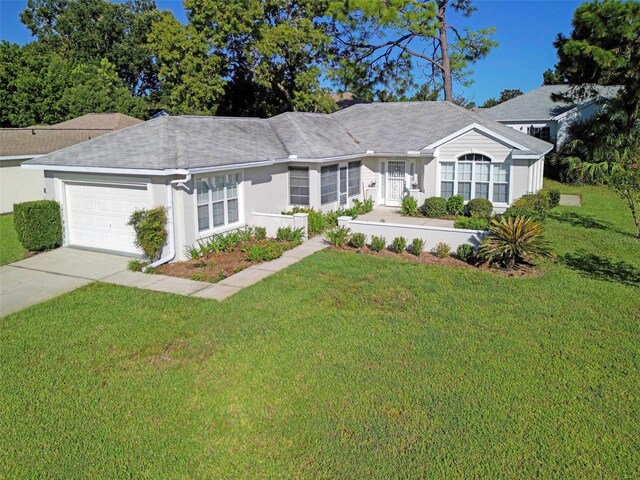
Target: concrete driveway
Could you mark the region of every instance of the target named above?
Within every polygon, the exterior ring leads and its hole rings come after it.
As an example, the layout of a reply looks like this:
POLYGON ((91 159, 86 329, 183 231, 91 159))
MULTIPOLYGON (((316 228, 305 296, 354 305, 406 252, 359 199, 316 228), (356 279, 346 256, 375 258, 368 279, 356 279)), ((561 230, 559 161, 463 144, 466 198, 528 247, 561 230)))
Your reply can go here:
POLYGON ((4 316, 40 302, 47 300, 97 280, 101 280, 126 270, 129 258, 116 255, 86 251, 69 248, 60 248, 52 251, 36 255, 27 259, 8 265, 0 267, 0 316, 4 316))

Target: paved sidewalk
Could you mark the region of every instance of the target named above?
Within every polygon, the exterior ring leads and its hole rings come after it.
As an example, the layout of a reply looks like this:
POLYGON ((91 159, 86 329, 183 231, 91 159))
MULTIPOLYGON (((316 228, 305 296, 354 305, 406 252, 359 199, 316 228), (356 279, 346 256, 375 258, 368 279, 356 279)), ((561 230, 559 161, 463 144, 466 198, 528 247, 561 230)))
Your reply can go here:
POLYGON ((0 317, 55 297, 95 281, 201 298, 214 299, 220 301, 269 276, 328 246, 323 237, 316 237, 285 253, 278 259, 253 266, 215 284, 174 277, 170 276, 132 272, 127 269, 129 258, 117 255, 87 251, 70 248, 61 248, 34 256, 0 268, 0 317))
POLYGON ((561 194, 560 197, 559 205, 564 206, 581 206, 581 197, 580 195, 568 194, 561 194))

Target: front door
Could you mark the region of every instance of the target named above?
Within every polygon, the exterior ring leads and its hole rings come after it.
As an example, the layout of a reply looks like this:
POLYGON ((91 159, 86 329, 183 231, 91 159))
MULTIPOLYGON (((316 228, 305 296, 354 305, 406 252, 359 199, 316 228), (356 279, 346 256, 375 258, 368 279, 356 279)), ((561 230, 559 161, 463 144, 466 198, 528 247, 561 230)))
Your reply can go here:
POLYGON ((340 167, 339 172, 339 199, 340 205, 347 205, 347 167, 340 167))
POLYGON ((387 161, 386 186, 386 194, 385 203, 389 206, 400 206, 404 194, 406 182, 406 161, 387 161))

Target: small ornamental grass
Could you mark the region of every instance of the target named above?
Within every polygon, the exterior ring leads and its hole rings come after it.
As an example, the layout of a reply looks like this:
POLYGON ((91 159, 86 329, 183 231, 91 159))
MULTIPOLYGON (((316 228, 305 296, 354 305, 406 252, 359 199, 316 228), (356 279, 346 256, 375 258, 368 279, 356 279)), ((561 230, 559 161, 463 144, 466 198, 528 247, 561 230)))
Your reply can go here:
POLYGON ((421 238, 414 238, 411 243, 411 252, 416 256, 421 256, 424 249, 425 241, 421 238))
POLYGON ((343 227, 336 227, 326 233, 328 239, 334 246, 338 247, 342 247, 346 246, 349 240, 350 233, 350 229, 343 227))
POLYGON ((370 249, 375 252, 379 252, 385 249, 386 245, 386 241, 385 237, 381 236, 372 236, 370 245, 369 246, 370 249))
POLYGON ((407 195, 403 197, 401 205, 401 211, 402 215, 409 216, 415 216, 419 213, 418 203, 417 199, 410 195, 407 195))
POLYGON ((349 240, 349 245, 354 248, 358 249, 363 248, 366 243, 366 235, 363 233, 356 233, 352 234, 349 240))
POLYGON ((264 240, 267 236, 267 232, 266 227, 255 227, 254 230, 254 238, 257 240, 264 240))
POLYGON ((524 262, 527 258, 542 257, 549 257, 553 256, 550 246, 541 236, 543 231, 542 224, 531 218, 521 217, 504 218, 492 220, 489 235, 482 240, 479 250, 480 257, 492 263, 498 263, 505 268, 512 268, 517 264, 524 262))
POLYGON ((444 258, 448 257, 451 253, 451 246, 446 243, 442 242, 439 242, 434 249, 433 252, 436 256, 440 258, 444 258))
POLYGON ((285 242, 301 243, 304 234, 304 230, 302 227, 294 229, 290 227, 282 227, 277 230, 276 237, 278 241, 285 242))
POLYGON ((407 241, 404 237, 400 236, 393 239, 392 243, 390 246, 390 250, 396 253, 401 253, 405 250, 407 245, 407 241))
POLYGON ((462 244, 458 246, 456 252, 456 256, 460 259, 471 264, 475 258, 475 254, 474 247, 469 244, 462 244))

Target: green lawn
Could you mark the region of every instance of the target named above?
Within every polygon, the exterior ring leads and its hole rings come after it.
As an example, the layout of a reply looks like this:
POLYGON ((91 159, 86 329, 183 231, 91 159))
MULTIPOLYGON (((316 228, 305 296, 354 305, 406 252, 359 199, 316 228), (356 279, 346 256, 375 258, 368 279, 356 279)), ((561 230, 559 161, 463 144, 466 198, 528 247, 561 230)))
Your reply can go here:
POLYGON ((13 225, 13 215, 0 215, 0 265, 5 265, 21 259, 24 257, 25 251, 19 241, 13 225))
POLYGON ((510 280, 482 272, 421 265, 333 251, 318 253, 221 303, 101 284, 92 285, 0 320, 0 477, 15 478, 421 478, 637 478, 640 474, 640 246, 632 236, 632 219, 613 195, 599 188, 583 188, 584 207, 558 209, 548 223, 548 236, 560 254, 558 263, 546 263, 544 277, 510 280))

